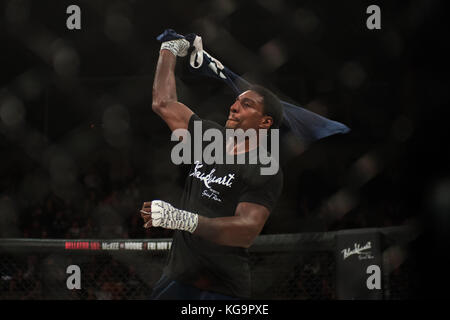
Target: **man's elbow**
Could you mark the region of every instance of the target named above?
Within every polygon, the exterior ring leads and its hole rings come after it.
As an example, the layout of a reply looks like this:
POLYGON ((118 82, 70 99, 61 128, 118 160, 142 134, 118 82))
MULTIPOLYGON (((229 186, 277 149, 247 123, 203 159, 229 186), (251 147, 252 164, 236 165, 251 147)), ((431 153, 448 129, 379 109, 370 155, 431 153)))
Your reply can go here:
POLYGON ((252 232, 249 234, 244 238, 242 240, 241 246, 246 249, 250 248, 253 245, 254 241, 258 235, 258 233, 252 232))
POLYGON ((249 222, 248 219, 246 225, 242 231, 240 239, 240 246, 247 249, 251 247, 258 236, 261 233, 263 226, 261 223, 249 222))
POLYGON ((167 104, 167 102, 163 100, 157 100, 159 101, 154 100, 152 103, 152 111, 158 114, 162 113, 161 112, 167 104))

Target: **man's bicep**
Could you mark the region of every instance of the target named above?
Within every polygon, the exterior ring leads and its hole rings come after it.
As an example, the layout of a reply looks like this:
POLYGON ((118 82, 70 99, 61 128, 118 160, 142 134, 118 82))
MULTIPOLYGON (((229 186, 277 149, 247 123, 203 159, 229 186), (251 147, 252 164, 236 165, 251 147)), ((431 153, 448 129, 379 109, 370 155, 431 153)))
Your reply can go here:
POLYGON ((177 101, 167 102, 167 105, 162 108, 158 108, 155 112, 166 122, 172 132, 177 129, 188 129, 189 120, 194 113, 191 109, 182 103, 177 101))

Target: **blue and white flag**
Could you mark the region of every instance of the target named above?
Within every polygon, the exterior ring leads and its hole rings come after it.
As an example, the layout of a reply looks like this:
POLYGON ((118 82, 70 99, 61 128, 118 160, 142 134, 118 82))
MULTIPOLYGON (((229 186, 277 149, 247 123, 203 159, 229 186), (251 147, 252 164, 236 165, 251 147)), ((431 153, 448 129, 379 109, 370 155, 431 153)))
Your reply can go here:
MULTIPOLYGON (((280 127, 280 132, 288 131, 300 139, 303 144, 307 145, 319 139, 336 134, 342 134, 347 133, 351 130, 342 123, 328 119, 299 106, 280 100, 284 108, 282 125, 280 127)), ((233 72, 204 50, 201 37, 194 34, 184 36, 177 34, 173 29, 167 29, 162 34, 157 37, 157 41, 163 42, 178 39, 186 39, 191 43, 189 59, 189 69, 195 74, 210 77, 224 81, 238 95, 246 90, 251 84, 244 79, 233 72)))

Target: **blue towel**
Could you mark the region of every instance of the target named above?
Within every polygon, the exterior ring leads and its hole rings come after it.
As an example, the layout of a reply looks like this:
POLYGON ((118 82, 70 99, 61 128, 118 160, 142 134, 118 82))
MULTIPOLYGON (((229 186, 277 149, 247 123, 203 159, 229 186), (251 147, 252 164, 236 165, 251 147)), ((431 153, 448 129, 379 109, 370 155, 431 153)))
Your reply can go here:
MULTIPOLYGON (((341 134, 348 133, 350 129, 342 123, 328 119, 315 113, 303 108, 281 100, 284 108, 283 119, 280 129, 281 135, 288 132, 299 138, 305 146, 319 139, 336 134, 341 134)), ((236 74, 226 67, 218 60, 213 57, 204 50, 201 38, 195 34, 191 34, 184 36, 177 34, 173 29, 167 29, 157 37, 158 41, 163 42, 171 40, 184 38, 190 42, 189 68, 193 73, 204 76, 210 77, 224 81, 238 95, 247 89, 251 84, 236 74)))

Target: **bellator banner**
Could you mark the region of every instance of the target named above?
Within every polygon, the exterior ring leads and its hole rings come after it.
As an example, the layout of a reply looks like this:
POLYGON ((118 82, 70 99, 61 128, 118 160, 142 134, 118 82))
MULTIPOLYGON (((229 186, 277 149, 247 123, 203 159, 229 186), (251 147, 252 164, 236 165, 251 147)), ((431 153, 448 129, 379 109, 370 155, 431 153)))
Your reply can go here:
POLYGON ((171 238, 163 241, 126 241, 122 240, 114 241, 83 240, 64 241, 64 250, 120 250, 138 250, 161 251, 166 251, 170 250, 172 242, 171 238))
POLYGON ((381 238, 380 233, 376 231, 372 232, 353 230, 345 230, 337 233, 336 245, 337 247, 336 254, 337 272, 336 279, 337 299, 351 300, 355 299, 362 300, 374 300, 383 299, 382 259, 381 238))

